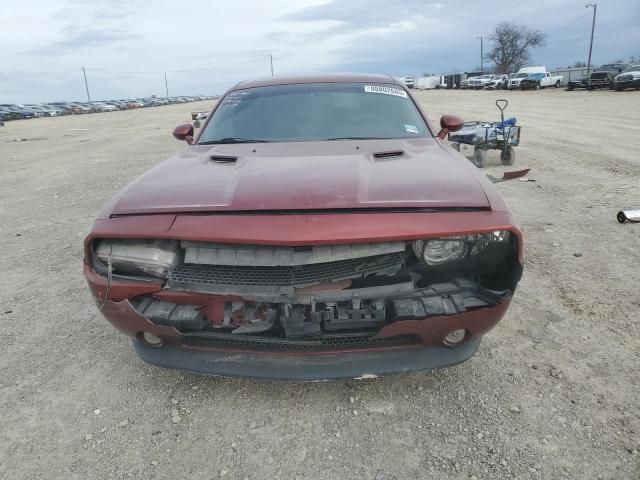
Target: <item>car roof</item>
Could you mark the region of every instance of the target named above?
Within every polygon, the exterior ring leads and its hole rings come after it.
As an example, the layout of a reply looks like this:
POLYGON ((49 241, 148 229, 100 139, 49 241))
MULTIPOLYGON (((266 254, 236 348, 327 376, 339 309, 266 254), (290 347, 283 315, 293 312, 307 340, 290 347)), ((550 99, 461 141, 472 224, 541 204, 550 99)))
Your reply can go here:
POLYGON ((269 86, 318 83, 391 83, 400 85, 395 79, 390 76, 377 74, 370 74, 347 73, 343 74, 327 74, 319 75, 268 77, 266 78, 241 82, 234 86, 231 90, 238 90, 250 88, 269 86))

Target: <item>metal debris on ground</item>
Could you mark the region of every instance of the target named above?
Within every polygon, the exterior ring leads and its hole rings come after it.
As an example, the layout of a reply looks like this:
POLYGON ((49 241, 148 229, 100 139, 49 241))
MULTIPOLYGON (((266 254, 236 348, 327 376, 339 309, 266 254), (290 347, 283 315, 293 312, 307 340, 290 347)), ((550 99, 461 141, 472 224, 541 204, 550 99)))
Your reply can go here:
POLYGON ((7 140, 7 142, 20 142, 37 141, 46 140, 46 138, 42 137, 36 137, 32 138, 18 138, 11 140, 7 140))
POLYGON ((523 181, 534 181, 536 180, 525 178, 520 178, 526 176, 530 172, 530 168, 522 170, 515 171, 504 172, 502 178, 495 177, 489 174, 486 175, 492 183, 497 183, 517 178, 519 178, 523 181))
POLYGON ((617 214, 617 220, 621 223, 629 222, 630 223, 640 223, 640 209, 634 210, 619 211, 617 214))

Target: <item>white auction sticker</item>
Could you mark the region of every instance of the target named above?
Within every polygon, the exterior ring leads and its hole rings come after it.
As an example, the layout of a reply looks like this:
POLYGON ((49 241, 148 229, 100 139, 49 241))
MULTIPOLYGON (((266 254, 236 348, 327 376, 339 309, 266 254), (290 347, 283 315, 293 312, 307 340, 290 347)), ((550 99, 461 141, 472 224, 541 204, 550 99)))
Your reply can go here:
POLYGON ((363 90, 367 93, 378 93, 382 94, 393 95, 405 98, 407 98, 407 94, 404 90, 397 88, 375 85, 365 85, 363 90))

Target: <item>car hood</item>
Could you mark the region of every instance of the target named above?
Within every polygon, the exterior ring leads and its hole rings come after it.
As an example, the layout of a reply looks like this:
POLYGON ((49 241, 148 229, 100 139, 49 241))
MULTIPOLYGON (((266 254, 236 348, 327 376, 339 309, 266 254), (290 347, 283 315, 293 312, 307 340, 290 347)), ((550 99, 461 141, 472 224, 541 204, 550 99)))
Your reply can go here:
POLYGON ((477 176, 476 168, 460 155, 445 148, 434 139, 412 139, 408 140, 390 140, 270 143, 223 145, 195 145, 155 167, 126 187, 112 202, 111 215, 221 211, 263 211, 390 208, 489 208, 489 203, 477 176), (237 158, 231 162, 218 158, 224 156, 237 158), (401 156, 393 156, 392 152, 402 152, 401 156))

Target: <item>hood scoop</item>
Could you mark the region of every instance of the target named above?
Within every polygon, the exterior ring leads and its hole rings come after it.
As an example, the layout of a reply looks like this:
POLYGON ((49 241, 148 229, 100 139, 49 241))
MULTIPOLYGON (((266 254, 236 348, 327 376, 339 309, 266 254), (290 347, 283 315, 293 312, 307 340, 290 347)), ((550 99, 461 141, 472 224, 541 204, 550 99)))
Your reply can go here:
POLYGON ((373 158, 377 160, 379 160, 404 156, 404 151, 400 150, 396 151, 392 151, 380 152, 373 153, 373 158))
POLYGON ((209 161, 213 163, 230 164, 234 164, 238 161, 238 157, 221 155, 212 155, 209 157, 209 161))

